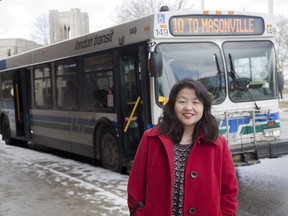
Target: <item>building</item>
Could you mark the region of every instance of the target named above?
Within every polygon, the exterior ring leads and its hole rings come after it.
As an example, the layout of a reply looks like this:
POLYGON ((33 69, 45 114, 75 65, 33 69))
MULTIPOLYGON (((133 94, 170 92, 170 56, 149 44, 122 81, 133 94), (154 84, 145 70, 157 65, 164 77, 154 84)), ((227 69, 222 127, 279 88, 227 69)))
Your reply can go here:
POLYGON ((75 8, 77 9, 71 9, 70 11, 66 12, 58 12, 58 10, 50 10, 49 12, 50 42, 51 44, 57 42, 67 39, 73 38, 84 34, 89 33, 89 18, 88 13, 85 12, 81 13, 80 9, 75 8))
POLYGON ((17 38, 13 38, 11 39, 0 39, 0 59, 4 58, 21 53, 33 49, 43 46, 38 44, 33 41, 28 40, 24 39, 17 38))
MULTIPOLYGON (((73 38, 84 34, 89 33, 89 17, 87 12, 81 13, 80 9, 72 9, 67 12, 59 12, 56 10, 49 10, 49 22, 50 40, 50 44, 61 41, 67 39, 73 38)), ((11 39, 0 39, 0 59, 4 58, 34 49, 42 46, 33 41, 28 40, 19 38, 13 38, 11 39)))

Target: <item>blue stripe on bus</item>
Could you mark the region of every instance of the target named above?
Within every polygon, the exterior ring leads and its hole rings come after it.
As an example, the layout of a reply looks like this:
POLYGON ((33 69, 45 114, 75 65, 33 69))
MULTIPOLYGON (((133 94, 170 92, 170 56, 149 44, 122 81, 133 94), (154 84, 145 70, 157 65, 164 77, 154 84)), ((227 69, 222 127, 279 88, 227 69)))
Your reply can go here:
POLYGON ((7 69, 6 62, 5 60, 0 60, 0 70, 2 70, 7 69))
MULTIPOLYGON (((82 132, 89 129, 85 128, 86 127, 91 127, 93 128, 96 124, 98 120, 94 119, 92 120, 81 118, 69 117, 53 116, 37 115, 33 114, 35 115, 30 115, 30 119, 33 124, 34 122, 34 125, 42 125, 43 127, 54 128, 58 128, 64 130, 71 130, 75 132, 82 132)), ((112 123, 115 128, 117 127, 117 123, 113 120, 112 123)))
POLYGON ((4 107, 0 108, 3 109, 13 109, 14 111, 14 103, 13 99, 9 99, 7 100, 3 100, 4 107))
POLYGON ((30 114, 30 117, 31 121, 38 121, 53 122, 58 123, 71 124, 72 122, 72 118, 66 117, 54 116, 38 115, 30 114))
POLYGON ((270 113, 269 115, 267 114, 257 114, 256 116, 257 120, 256 118, 255 122, 260 122, 271 121, 275 121, 279 120, 279 112, 275 113, 270 113), (257 118, 259 117, 264 117, 262 118, 257 118))
MULTIPOLYGON (((237 132, 240 125, 249 124, 251 119, 251 117, 249 116, 240 116, 238 117, 232 117, 232 118, 228 120, 229 129, 229 133, 235 133, 237 132)), ((255 121, 256 123, 259 122, 278 121, 279 119, 279 112, 275 112, 277 113, 264 114, 256 114, 255 117, 256 117, 255 121)), ((226 127, 226 122, 227 121, 223 120, 221 126, 222 127, 226 127)))

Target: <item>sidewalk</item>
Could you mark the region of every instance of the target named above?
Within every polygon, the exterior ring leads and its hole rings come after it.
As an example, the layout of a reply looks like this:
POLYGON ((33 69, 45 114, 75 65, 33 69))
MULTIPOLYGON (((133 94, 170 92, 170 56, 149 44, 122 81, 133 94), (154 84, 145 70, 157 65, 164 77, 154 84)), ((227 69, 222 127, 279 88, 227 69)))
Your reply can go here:
POLYGON ((288 121, 288 109, 280 109, 280 120, 284 121, 288 121))
MULTIPOLYGON (((280 120, 288 121, 288 108, 286 108, 287 106, 285 104, 285 108, 281 108, 280 111, 280 120)), ((283 94, 283 100, 280 102, 286 104, 288 105, 288 94, 283 94)))

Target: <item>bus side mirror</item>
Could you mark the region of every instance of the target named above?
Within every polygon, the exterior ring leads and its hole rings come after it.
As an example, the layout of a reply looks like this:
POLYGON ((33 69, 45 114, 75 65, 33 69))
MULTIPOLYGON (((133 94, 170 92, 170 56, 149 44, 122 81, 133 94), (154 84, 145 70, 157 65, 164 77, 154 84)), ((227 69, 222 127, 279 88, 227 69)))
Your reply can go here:
POLYGON ((283 72, 277 72, 277 79, 278 89, 281 93, 283 91, 284 85, 284 79, 283 72))
POLYGON ((156 52, 151 53, 151 57, 150 72, 153 77, 158 77, 162 76, 162 71, 163 67, 162 60, 162 53, 160 52, 154 51, 156 52))

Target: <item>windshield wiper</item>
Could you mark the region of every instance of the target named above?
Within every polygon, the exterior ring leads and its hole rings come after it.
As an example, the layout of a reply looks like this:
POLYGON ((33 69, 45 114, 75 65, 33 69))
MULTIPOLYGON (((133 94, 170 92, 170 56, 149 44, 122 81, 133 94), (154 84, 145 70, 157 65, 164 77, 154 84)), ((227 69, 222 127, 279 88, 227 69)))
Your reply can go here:
POLYGON ((247 87, 243 82, 240 77, 234 69, 234 67, 231 53, 228 54, 229 58, 229 59, 231 71, 230 70, 231 75, 230 75, 234 82, 235 82, 236 78, 240 81, 239 82, 244 89, 248 94, 254 103, 255 108, 256 110, 260 110, 260 106, 259 108, 258 106, 255 99, 247 87))
POLYGON ((218 58, 216 54, 214 54, 216 64, 217 70, 217 76, 216 74, 217 77, 221 76, 221 72, 222 73, 220 69, 218 58))
POLYGON ((219 85, 216 85, 213 90, 212 94, 215 95, 217 92, 218 94, 219 88, 222 89, 222 84, 221 80, 222 76, 222 73, 220 69, 218 58, 216 54, 214 54, 215 61, 216 63, 217 70, 216 79, 217 77, 219 81, 219 85))

